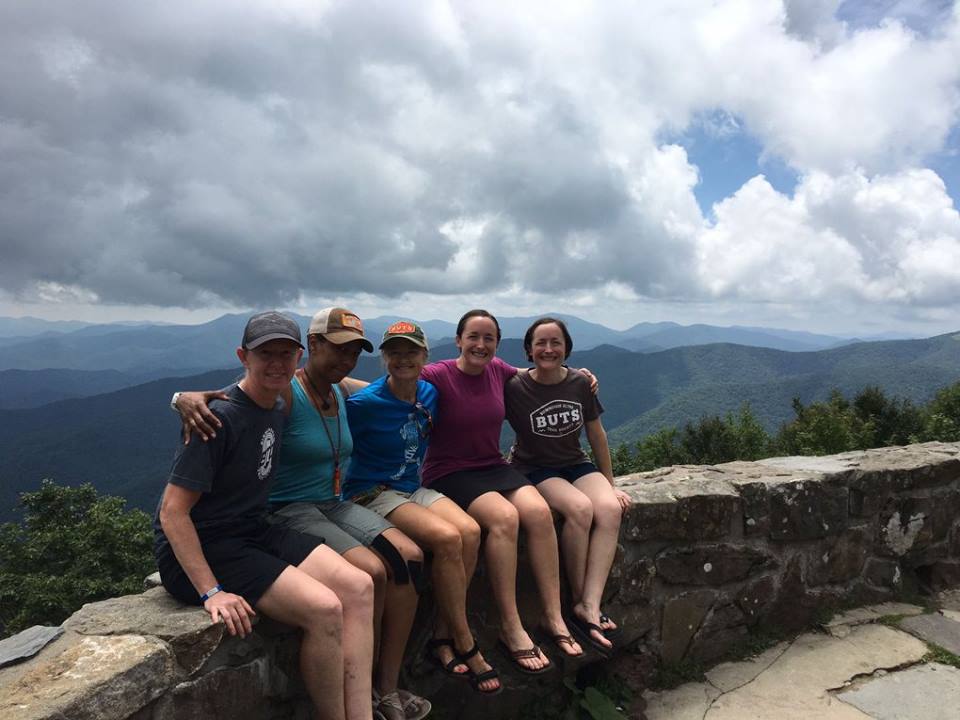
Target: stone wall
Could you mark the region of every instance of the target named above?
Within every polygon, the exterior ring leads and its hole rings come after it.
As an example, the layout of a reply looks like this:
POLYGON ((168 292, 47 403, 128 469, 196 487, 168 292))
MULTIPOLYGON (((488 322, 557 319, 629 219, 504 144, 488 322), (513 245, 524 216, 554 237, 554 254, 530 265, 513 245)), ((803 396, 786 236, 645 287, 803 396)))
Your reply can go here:
MULTIPOLYGON (((635 500, 623 526, 618 557, 608 587, 607 611, 625 628, 617 657, 611 661, 620 674, 642 684, 657 664, 710 663, 742 646, 753 629, 786 632, 805 626, 830 608, 892 598, 908 589, 960 585, 960 444, 933 443, 816 458, 796 457, 704 467, 674 467, 617 479, 635 500)), ((252 637, 242 641, 228 636, 200 610, 180 607, 159 588, 141 594, 88 605, 65 622, 65 633, 32 659, 0 670, 0 717, 163 720, 171 718, 307 718, 308 713, 296 669, 297 637, 288 628, 263 619, 252 637)), ((432 611, 429 594, 423 600, 405 671, 405 684, 434 700, 434 717, 507 717, 523 715, 533 702, 545 717, 564 677, 599 658, 565 663, 564 671, 533 678, 515 672, 495 650, 496 628, 486 583, 481 576, 471 588, 471 621, 490 660, 500 669, 507 692, 493 698, 479 698, 461 681, 447 680, 429 667, 422 654, 432 611)), ((520 610, 532 628, 539 613, 527 566, 520 561, 520 610)))

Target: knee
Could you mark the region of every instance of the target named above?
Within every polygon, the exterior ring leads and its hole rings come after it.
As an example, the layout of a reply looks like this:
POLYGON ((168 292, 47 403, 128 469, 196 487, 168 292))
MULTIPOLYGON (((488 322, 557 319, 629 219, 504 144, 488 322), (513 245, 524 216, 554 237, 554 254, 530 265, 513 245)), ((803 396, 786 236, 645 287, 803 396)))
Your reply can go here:
POLYGON ((446 525, 434 535, 431 548, 435 556, 458 559, 462 556, 464 547, 460 532, 452 525, 446 525))
POLYGON ((459 528, 459 533, 464 553, 471 552, 475 553, 480 544, 481 538, 481 528, 472 518, 470 523, 466 523, 459 528))
POLYGON ((520 520, 519 515, 515 507, 508 503, 503 503, 503 506, 490 514, 487 520, 487 528, 489 533, 497 535, 502 535, 516 537, 518 533, 519 524, 520 520))
POLYGON ((588 498, 584 496, 573 503, 571 505, 564 514, 565 522, 570 523, 581 530, 588 531, 593 524, 595 516, 595 508, 588 498))
POLYGON ((317 591, 311 594, 304 608, 310 626, 317 627, 322 627, 327 630, 337 630, 342 626, 343 614, 343 604, 340 598, 332 591, 318 584, 317 591))
MULTIPOLYGON (((342 585, 342 603, 349 606, 372 606, 375 590, 376 580, 368 571, 357 569, 350 572, 342 585)), ((386 574, 381 565, 380 570, 382 577, 382 582, 386 582, 386 574)))
POLYGON ((594 514, 597 525, 608 529, 615 528, 619 528, 622 517, 622 511, 619 502, 614 498, 606 499, 597 503, 594 509, 594 514))
POLYGON ((406 562, 417 562, 422 563, 424 558, 422 549, 417 545, 411 541, 408 541, 398 549, 406 562))
POLYGON ((369 580, 373 588, 379 591, 384 587, 387 581, 387 572, 385 566, 375 554, 367 550, 358 557, 351 557, 350 560, 352 564, 362 572, 360 574, 365 575, 369 580))
POLYGON ((544 500, 524 508, 521 518, 524 526, 529 532, 537 532, 546 530, 548 528, 553 530, 553 516, 551 510, 544 500))

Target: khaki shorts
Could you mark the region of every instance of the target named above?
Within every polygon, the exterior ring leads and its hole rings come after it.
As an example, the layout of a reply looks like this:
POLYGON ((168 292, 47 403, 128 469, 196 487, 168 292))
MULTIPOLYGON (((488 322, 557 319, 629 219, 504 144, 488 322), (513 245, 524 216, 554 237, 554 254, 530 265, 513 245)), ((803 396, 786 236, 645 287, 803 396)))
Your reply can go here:
POLYGON ((377 536, 394 526, 380 515, 354 503, 334 499, 317 503, 297 502, 271 507, 267 517, 267 522, 290 528, 306 534, 324 538, 324 543, 340 554, 360 545, 369 547, 377 536))
POLYGON ((421 487, 412 493, 404 493, 389 489, 382 491, 363 506, 385 518, 398 507, 408 502, 414 503, 424 507, 428 507, 438 500, 443 499, 445 496, 438 492, 429 488, 421 487))

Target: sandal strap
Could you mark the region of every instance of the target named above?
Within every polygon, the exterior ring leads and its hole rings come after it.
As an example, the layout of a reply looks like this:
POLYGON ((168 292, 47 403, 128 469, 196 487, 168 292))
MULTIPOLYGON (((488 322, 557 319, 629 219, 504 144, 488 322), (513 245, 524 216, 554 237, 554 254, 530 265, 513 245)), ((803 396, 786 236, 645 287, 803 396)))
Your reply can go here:
POLYGON ((457 650, 455 646, 453 646, 455 656, 462 664, 474 657, 479 653, 479 644, 474 636, 472 648, 462 653, 457 650))
POLYGON ((490 668, 492 669, 474 675, 476 685, 486 681, 495 679, 499 679, 499 674, 496 669, 490 668))
POLYGON ((510 654, 517 659, 536 659, 542 657, 542 650, 537 646, 535 645, 530 648, 517 650, 510 650, 510 654))
POLYGON ((427 647, 432 650, 444 647, 449 647, 455 650, 452 638, 431 638, 427 643, 427 647))

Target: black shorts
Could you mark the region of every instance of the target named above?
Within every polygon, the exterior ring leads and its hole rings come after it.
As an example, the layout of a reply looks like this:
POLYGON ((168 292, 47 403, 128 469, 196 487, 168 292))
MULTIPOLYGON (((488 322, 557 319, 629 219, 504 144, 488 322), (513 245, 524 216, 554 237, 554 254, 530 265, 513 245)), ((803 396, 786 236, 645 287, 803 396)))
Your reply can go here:
MULTIPOLYGON (((299 566, 315 548, 323 543, 323 539, 279 526, 268 525, 264 521, 242 535, 236 534, 202 542, 203 555, 223 590, 242 596, 253 607, 288 566, 299 566)), ((163 585, 172 596, 187 604, 202 605, 199 595, 171 551, 157 560, 163 585)))
POLYGON ((555 468, 539 467, 529 468, 525 473, 526 477, 535 485, 547 479, 554 477, 562 478, 571 483, 588 474, 592 473, 599 472, 598 468, 591 462, 585 462, 561 468, 555 468))
POLYGON ((454 472, 436 479, 429 487, 448 497, 466 511, 475 499, 488 492, 505 492, 532 484, 527 478, 509 465, 504 464, 454 472))

